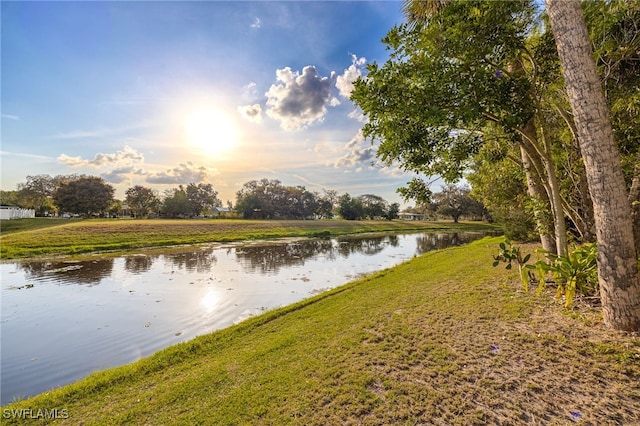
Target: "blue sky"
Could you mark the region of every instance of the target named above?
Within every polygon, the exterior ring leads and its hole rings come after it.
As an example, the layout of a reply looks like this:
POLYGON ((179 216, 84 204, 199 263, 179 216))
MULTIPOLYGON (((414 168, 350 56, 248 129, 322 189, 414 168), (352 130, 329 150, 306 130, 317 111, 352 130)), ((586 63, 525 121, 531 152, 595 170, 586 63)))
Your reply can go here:
POLYGON ((384 62, 388 54, 380 40, 394 25, 402 22, 401 2, 163 2, 1 2, 2 35, 1 63, 2 103, 1 189, 12 190, 29 175, 82 173, 100 176, 116 188, 116 198, 123 198, 125 189, 138 184, 160 191, 191 182, 212 183, 223 202, 235 200, 235 194, 249 179, 278 179, 285 185, 302 185, 315 192, 330 188, 353 196, 368 193, 378 194, 391 202, 402 201, 394 190, 412 178, 396 169, 372 166, 376 150, 358 134, 363 120, 348 97, 351 82, 362 73, 367 62, 384 62))

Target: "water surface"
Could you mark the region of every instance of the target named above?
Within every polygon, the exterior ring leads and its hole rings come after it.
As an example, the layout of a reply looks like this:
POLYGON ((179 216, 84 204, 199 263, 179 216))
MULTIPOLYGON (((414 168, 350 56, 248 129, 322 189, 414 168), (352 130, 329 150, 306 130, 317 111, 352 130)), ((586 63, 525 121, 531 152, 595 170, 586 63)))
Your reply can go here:
POLYGON ((480 233, 422 233, 418 234, 311 239, 204 246, 162 254, 140 254, 78 262, 61 261, 0 263, 2 292, 1 333, 1 401, 3 405, 17 398, 30 396, 77 380, 95 371, 131 362, 151 354, 162 348, 233 324, 269 309, 290 304, 343 284, 362 275, 393 266, 427 251, 468 242, 486 234, 480 233))

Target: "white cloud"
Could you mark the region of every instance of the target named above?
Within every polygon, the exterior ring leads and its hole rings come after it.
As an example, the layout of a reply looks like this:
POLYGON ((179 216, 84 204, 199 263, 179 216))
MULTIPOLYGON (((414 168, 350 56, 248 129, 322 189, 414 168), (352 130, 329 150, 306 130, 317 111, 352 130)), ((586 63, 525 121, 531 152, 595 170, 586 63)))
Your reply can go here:
POLYGON ((252 105, 240 106, 237 109, 240 114, 247 120, 252 122, 259 123, 262 121, 262 109, 260 104, 256 104, 252 105))
POLYGON ((62 153, 58 158, 58 162, 74 167, 92 167, 115 166, 120 166, 131 165, 135 163, 144 163, 144 156, 133 148, 127 145, 125 145, 124 149, 111 154, 100 153, 96 154, 92 160, 83 159, 83 158, 79 156, 73 157, 62 153))
POLYGON ((63 133, 59 133, 52 138, 55 139, 76 139, 95 138, 105 136, 106 132, 103 130, 86 131, 84 130, 78 130, 76 131, 67 132, 63 133))
POLYGON ((395 178, 401 177, 407 175, 407 172, 395 165, 390 165, 392 166, 387 166, 381 167, 381 172, 386 175, 395 178))
POLYGON ((257 85, 255 82, 251 82, 243 86, 241 94, 243 98, 244 99, 248 100, 252 100, 256 99, 258 95, 257 89, 257 85))
POLYGON ((366 62, 366 58, 363 57, 359 58, 355 55, 352 55, 352 63, 343 73, 343 74, 337 77, 336 85, 342 97, 349 98, 354 88, 353 84, 358 78, 362 76, 362 68, 366 62))
POLYGON ((342 150, 341 149, 334 146, 331 142, 324 140, 317 143, 312 147, 311 151, 315 153, 334 153, 339 152, 342 150))
POLYGON ((103 138, 119 134, 125 134, 135 130, 147 128, 154 123, 147 121, 137 121, 136 123, 123 125, 118 127, 103 127, 90 130, 75 130, 67 132, 64 132, 51 136, 52 139, 80 139, 99 138, 103 138))
POLYGON ((205 180, 210 174, 207 168, 203 166, 196 166, 190 162, 180 164, 175 168, 151 174, 146 178, 146 182, 158 184, 178 184, 199 183, 205 180))
POLYGON ((81 167, 88 164, 89 162, 88 160, 84 160, 79 156, 74 157, 66 155, 67 154, 62 154, 57 158, 60 163, 66 164, 73 167, 81 167))
POLYGON ((18 157, 31 159, 36 160, 52 160, 52 158, 51 157, 34 154, 20 153, 13 152, 7 151, 0 151, 0 157, 18 157))
POLYGON ((360 165, 365 162, 371 162, 375 159, 377 150, 375 146, 369 145, 369 142, 364 137, 361 131, 358 132, 345 146, 344 150, 347 151, 345 155, 337 160, 334 164, 334 167, 350 167, 360 165))
POLYGON ((347 114, 348 117, 356 120, 362 123, 366 123, 367 119, 361 109, 357 108, 347 114))
POLYGON ((20 117, 16 115, 10 114, 1 114, 1 117, 4 118, 16 121, 19 121, 20 119, 20 117))
POLYGON ((291 174, 291 178, 292 177, 302 182, 307 189, 313 188, 324 189, 326 188, 324 184, 317 182, 313 181, 306 177, 298 174, 291 174))
POLYGON ((133 166, 123 166, 101 174, 101 176, 105 181, 109 183, 118 184, 129 180, 131 174, 139 174, 142 172, 138 169, 137 171, 133 166))
POLYGON ((258 29, 261 27, 261 19, 257 17, 255 17, 254 21, 250 26, 251 28, 258 29))
POLYGON ((331 94, 331 90, 336 80, 335 71, 328 77, 321 77, 314 66, 307 66, 302 69, 302 74, 287 67, 276 71, 278 84, 273 84, 265 94, 267 98, 267 115, 279 121, 282 128, 286 130, 293 130, 302 128, 317 121, 322 121, 327 112, 327 105, 332 106, 338 105, 340 101, 331 94))

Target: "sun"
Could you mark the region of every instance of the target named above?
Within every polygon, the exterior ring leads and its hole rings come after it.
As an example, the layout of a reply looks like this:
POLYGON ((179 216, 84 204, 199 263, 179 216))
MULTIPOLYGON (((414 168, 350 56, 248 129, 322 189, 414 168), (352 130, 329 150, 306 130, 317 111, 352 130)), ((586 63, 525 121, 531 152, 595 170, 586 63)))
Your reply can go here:
POLYGON ((232 149, 237 143, 238 132, 234 121, 225 113, 215 109, 200 109, 193 112, 186 116, 185 125, 186 138, 190 145, 210 156, 226 153, 232 149))

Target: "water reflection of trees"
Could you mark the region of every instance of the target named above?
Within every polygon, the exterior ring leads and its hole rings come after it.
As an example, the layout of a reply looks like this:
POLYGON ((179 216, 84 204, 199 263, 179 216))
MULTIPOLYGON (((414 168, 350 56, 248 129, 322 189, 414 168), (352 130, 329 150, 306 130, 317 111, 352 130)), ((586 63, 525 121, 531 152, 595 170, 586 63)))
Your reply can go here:
MULTIPOLYGON (((329 262, 339 256, 346 258, 355 254, 374 255, 379 253, 388 245, 395 247, 401 245, 401 235, 387 235, 386 236, 346 237, 335 239, 324 239, 304 240, 281 244, 242 245, 226 249, 229 256, 234 251, 237 260, 247 272, 264 274, 277 273, 281 268, 302 265, 309 259, 321 256, 329 262)), ((61 284, 79 284, 96 285, 113 273, 114 259, 107 258, 82 262, 27 262, 18 264, 25 274, 26 280, 44 280, 61 284)), ((156 260, 162 257, 166 263, 175 268, 183 269, 189 272, 206 272, 212 270, 217 260, 215 254, 218 249, 211 247, 190 252, 186 251, 178 253, 166 254, 125 256, 124 267, 127 272, 138 275, 150 271, 156 260)), ((416 236, 416 254, 422 254, 429 251, 467 243, 487 234, 493 235, 498 233, 464 233, 440 233, 432 234, 426 233, 416 236)))
POLYGON ((338 239, 338 245, 337 250, 339 254, 346 258, 355 253, 370 255, 374 255, 382 251, 387 243, 389 243, 394 246, 397 246, 398 242, 398 237, 395 235, 393 239, 388 236, 380 236, 378 237, 356 238, 344 238, 338 239))
POLYGON ((182 252, 164 256, 166 262, 179 269, 184 269, 188 272, 196 272, 200 273, 210 271, 215 263, 218 261, 214 253, 215 248, 205 248, 191 252, 182 252))
POLYGON ((348 257, 354 254, 374 255, 380 253, 388 245, 396 247, 400 244, 399 236, 356 237, 345 237, 334 240, 325 239, 298 241, 294 243, 280 244, 252 245, 236 247, 236 256, 247 272, 264 274, 276 273, 283 267, 304 265, 306 260, 320 256, 329 261, 334 260, 337 256, 348 257))
POLYGON ((425 234, 417 236, 417 253, 422 254, 426 252, 469 243, 485 235, 485 233, 474 233, 466 232, 464 233, 447 233, 425 234))
POLYGON ((113 269, 114 259, 101 259, 97 260, 80 262, 29 262, 19 264, 19 267, 24 271, 26 279, 41 280, 48 280, 60 284, 76 284, 97 285, 105 278, 111 276, 113 269))
POLYGON ((330 260, 333 258, 333 245, 332 240, 318 240, 300 241, 295 243, 279 244, 251 245, 236 247, 236 256, 240 264, 244 267, 247 272, 265 274, 278 272, 283 267, 303 265, 306 260, 322 254, 330 260))
POLYGON ((125 257, 124 262, 124 267, 126 271, 132 274, 138 275, 146 272, 150 270, 155 260, 159 256, 139 255, 125 257))

